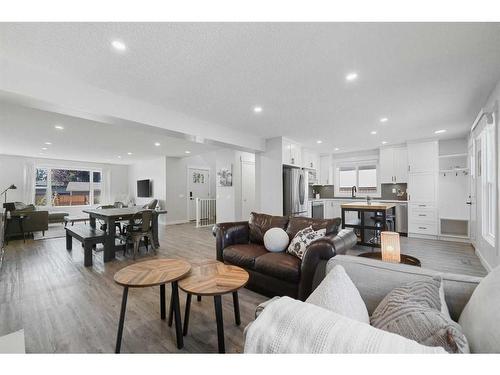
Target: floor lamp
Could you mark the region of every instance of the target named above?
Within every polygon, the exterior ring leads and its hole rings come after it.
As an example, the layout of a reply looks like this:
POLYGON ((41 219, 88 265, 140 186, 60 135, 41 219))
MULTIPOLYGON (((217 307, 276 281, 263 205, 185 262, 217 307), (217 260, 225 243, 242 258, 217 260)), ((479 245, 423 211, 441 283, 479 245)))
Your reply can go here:
POLYGON ((18 188, 13 184, 11 185, 3 191, 2 192, 1 194, 0 192, 0 197, 3 193, 5 195, 4 206, 6 202, 7 204, 7 191, 10 190, 14 190, 18 188))

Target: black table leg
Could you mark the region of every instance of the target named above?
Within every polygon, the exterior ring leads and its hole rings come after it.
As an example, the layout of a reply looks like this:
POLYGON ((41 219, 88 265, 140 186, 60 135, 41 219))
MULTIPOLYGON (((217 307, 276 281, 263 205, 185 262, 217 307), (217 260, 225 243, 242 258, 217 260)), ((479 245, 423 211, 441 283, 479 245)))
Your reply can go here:
POLYGON ((153 237, 152 242, 154 242, 156 248, 158 248, 160 246, 158 236, 158 214, 155 212, 153 212, 152 227, 152 235, 153 237))
POLYGON ((178 289, 178 285, 177 280, 171 283, 172 287, 173 313, 174 313, 175 321, 176 334, 177 340, 177 345, 178 349, 182 349, 183 345, 182 324, 181 320, 180 309, 178 289))
POLYGON ((121 309, 118 330, 116 345, 115 349, 115 353, 120 353, 122 337, 124 323, 126 308, 128 292, 128 287, 124 287, 124 291, 123 292, 121 309))
POLYGON ((197 300, 199 303, 202 299, 202 296, 200 295, 197 296, 197 300))
POLYGON ((238 327, 241 323, 240 316, 239 301, 238 292, 236 291, 234 292, 233 293, 233 300, 235 319, 235 323, 238 327))
POLYGON ((96 218, 92 216, 90 216, 89 221, 90 227, 94 229, 96 228, 96 218))
POLYGON ((116 237, 115 228, 115 219, 111 217, 112 218, 107 218, 106 223, 107 228, 106 229, 106 236, 104 246, 104 253, 103 257, 105 263, 115 259, 115 235, 116 237))
POLYGON ((222 307, 221 296, 217 294, 214 298, 215 311, 217 326, 218 343, 218 347, 219 353, 225 353, 224 333, 223 320, 222 307))
POLYGON ((192 295, 188 293, 186 299, 185 311, 184 320, 183 335, 186 336, 188 332, 188 328, 190 312, 190 308, 192 295))
POLYGON ((173 320, 173 292, 171 295, 169 308, 169 312, 168 325, 171 326, 172 326, 173 320))
POLYGON ((161 319, 164 320, 166 319, 166 313, 165 288, 165 284, 161 284, 160 287, 160 305, 161 319))

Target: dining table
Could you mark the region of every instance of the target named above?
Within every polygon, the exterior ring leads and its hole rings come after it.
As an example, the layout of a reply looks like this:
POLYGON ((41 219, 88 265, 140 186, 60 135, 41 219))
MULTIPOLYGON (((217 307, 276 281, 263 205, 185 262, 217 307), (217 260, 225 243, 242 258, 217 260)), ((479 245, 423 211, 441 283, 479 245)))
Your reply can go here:
MULTIPOLYGON (((103 257, 104 262, 108 262, 115 259, 115 251, 119 250, 123 250, 125 245, 116 245, 116 232, 115 223, 119 221, 131 221, 138 212, 147 210, 139 206, 131 206, 133 207, 116 208, 84 209, 83 212, 89 214, 89 220, 91 228, 96 228, 96 220, 102 220, 106 225, 106 236, 104 244, 103 257)), ((165 214, 168 212, 164 210, 149 210, 153 212, 152 227, 152 231, 153 241, 156 247, 160 247, 158 236, 158 218, 160 214, 165 214)))

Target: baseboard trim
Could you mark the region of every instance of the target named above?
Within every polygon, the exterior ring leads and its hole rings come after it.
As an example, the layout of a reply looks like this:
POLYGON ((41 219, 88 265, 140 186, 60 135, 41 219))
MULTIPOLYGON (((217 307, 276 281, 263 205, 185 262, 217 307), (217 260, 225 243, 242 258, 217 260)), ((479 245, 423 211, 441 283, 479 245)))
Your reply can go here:
POLYGON ((166 225, 174 225, 188 223, 190 222, 186 220, 177 220, 175 221, 168 221, 163 224, 166 225))
POLYGON ((478 249, 474 248, 475 253, 478 257, 480 261, 480 262, 487 271, 488 273, 492 271, 493 268, 492 268, 484 258, 478 249))

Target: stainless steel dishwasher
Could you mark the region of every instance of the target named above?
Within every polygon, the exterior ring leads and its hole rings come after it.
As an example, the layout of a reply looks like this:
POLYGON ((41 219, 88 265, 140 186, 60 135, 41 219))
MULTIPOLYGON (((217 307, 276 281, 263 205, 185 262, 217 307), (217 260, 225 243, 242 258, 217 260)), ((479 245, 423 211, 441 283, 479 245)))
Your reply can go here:
POLYGON ((312 204, 312 218, 319 219, 324 219, 324 202, 322 201, 313 201, 312 204))
POLYGON ((396 232, 403 234, 407 234, 408 232, 408 207, 407 203, 397 203, 396 206, 396 232))

